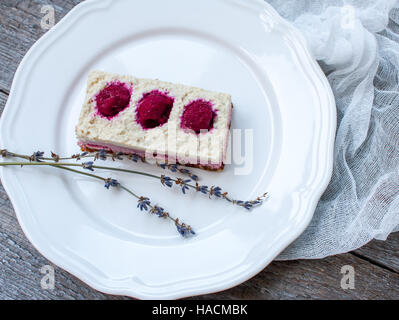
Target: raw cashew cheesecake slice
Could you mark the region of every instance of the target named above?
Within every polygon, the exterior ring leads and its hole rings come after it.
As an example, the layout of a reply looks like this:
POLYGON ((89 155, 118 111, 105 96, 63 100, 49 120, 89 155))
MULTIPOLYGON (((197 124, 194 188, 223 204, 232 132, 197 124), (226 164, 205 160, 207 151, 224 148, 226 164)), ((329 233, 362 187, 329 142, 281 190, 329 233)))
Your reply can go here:
POLYGON ((232 113, 232 103, 230 94, 214 92, 193 87, 156 80, 142 79, 98 71, 92 71, 89 75, 88 79, 86 96, 76 128, 78 143, 83 150, 90 151, 104 149, 108 151, 135 154, 147 159, 155 159, 171 163, 176 163, 211 170, 222 170, 224 166, 229 137, 229 131, 232 113))

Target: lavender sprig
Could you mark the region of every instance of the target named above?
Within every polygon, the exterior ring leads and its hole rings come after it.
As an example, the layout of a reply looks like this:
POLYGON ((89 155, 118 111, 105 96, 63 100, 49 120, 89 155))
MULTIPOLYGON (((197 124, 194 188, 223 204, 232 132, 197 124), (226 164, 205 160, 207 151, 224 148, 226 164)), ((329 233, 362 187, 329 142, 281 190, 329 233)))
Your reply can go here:
MULTIPOLYGON (((159 176, 152 174, 133 170, 103 166, 97 166, 91 161, 80 163, 62 163, 58 161, 63 159, 52 153, 52 158, 46 158, 43 156, 43 152, 35 152, 38 162, 34 162, 30 159, 34 156, 30 156, 20 155, 6 151, 5 149, 0 151, 0 155, 4 157, 17 157, 27 159, 32 162, 26 163, 21 163, 17 162, 13 163, 0 163, 0 165, 37 165, 60 166, 70 167, 71 166, 81 167, 87 170, 94 171, 94 169, 99 169, 110 170, 128 173, 141 175, 157 179, 159 179, 162 185, 172 188, 174 184, 180 187, 183 194, 186 194, 188 189, 192 189, 196 191, 209 196, 209 198, 221 198, 233 204, 244 208, 250 210, 262 204, 266 198, 267 192, 253 200, 245 201, 233 199, 228 196, 228 192, 223 192, 222 188, 215 186, 199 185, 197 181, 193 179, 196 184, 190 184, 191 180, 189 179, 174 178, 164 175, 159 176), (54 163, 45 162, 46 159, 58 160, 54 163)), ((108 155, 102 150, 97 152, 94 160, 104 158, 108 155)), ((175 166, 165 164, 165 168, 169 167, 171 171, 176 171, 183 170, 182 173, 188 173, 183 169, 179 169, 175 166)), ((84 153, 71 157, 74 159, 86 157, 88 155, 84 153)), ((113 159, 118 159, 123 155, 118 154, 113 155, 113 159)))
MULTIPOLYGON (((113 161, 126 159, 132 161, 136 163, 140 160, 144 163, 148 163, 145 159, 135 154, 125 154, 121 152, 116 153, 110 152, 104 149, 98 151, 92 152, 85 152, 74 154, 69 157, 61 157, 57 154, 51 151, 51 157, 44 157, 44 152, 40 151, 35 152, 33 155, 29 156, 21 154, 10 152, 4 148, 0 152, 4 151, 4 155, 0 154, 4 157, 13 157, 22 158, 28 160, 32 162, 49 161, 57 162, 67 160, 74 160, 78 161, 87 158, 92 158, 94 161, 99 160, 103 160, 112 159, 113 161)), ((176 173, 178 172, 182 174, 187 175, 194 181, 198 181, 199 177, 186 168, 180 168, 180 166, 176 164, 169 164, 156 162, 156 165, 161 168, 170 170, 171 172, 176 173)))

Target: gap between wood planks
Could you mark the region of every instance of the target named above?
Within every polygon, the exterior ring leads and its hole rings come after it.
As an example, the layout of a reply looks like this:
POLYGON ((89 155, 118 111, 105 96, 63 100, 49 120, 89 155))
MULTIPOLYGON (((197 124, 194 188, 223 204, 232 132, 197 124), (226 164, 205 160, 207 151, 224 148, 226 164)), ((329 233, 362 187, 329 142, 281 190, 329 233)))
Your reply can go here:
POLYGON ((350 254, 354 255, 354 256, 366 261, 376 266, 384 269, 393 273, 398 274, 399 274, 399 272, 392 268, 369 257, 364 256, 356 252, 352 251, 351 250, 350 254))
POLYGON ((8 97, 6 97, 8 100, 9 93, 10 95, 9 91, 8 91, 4 89, 0 88, 0 93, 2 93, 8 97))

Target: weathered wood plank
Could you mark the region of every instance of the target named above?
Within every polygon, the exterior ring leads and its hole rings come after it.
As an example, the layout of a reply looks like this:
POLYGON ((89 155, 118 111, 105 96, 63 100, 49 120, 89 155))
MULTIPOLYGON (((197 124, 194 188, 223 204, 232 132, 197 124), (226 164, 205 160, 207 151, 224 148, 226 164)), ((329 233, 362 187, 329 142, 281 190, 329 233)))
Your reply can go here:
POLYGON ((4 108, 7 101, 8 95, 1 91, 0 92, 0 117, 2 113, 4 108))
MULTIPOLYGON (((239 286, 220 293, 198 297, 202 299, 393 299, 398 298, 399 286, 399 275, 369 263, 350 254, 345 254, 321 260, 306 260, 282 262, 275 262, 254 278, 239 286), (340 288, 341 275, 340 270, 343 265, 352 265, 355 270, 355 290, 344 290, 340 288)), ((12 216, 8 201, 3 195, 3 191, 0 187, 0 206, 1 210, 0 217, 0 298, 5 299, 102 299, 121 298, 101 294, 90 288, 66 272, 56 267, 56 281, 54 290, 43 290, 40 286, 41 273, 40 268, 44 265, 51 264, 34 249, 22 233, 16 219, 12 216)))
POLYGON ((55 0, 51 1, 43 0, 2 0, 0 3, 0 89, 9 90, 16 69, 28 49, 32 46, 34 42, 42 36, 47 31, 42 29, 40 25, 43 15, 41 11, 42 6, 50 4, 55 8, 56 23, 78 3, 83 2, 80 0, 55 0))
POLYGON ((399 275, 373 265, 361 259, 350 254, 344 254, 320 260, 302 260, 294 261, 274 262, 257 276, 239 286, 217 294, 201 296, 200 299, 340 299, 398 299, 399 295, 399 275), (346 265, 353 266, 355 271, 355 289, 349 289, 343 290, 340 285, 342 277, 341 268, 346 265))

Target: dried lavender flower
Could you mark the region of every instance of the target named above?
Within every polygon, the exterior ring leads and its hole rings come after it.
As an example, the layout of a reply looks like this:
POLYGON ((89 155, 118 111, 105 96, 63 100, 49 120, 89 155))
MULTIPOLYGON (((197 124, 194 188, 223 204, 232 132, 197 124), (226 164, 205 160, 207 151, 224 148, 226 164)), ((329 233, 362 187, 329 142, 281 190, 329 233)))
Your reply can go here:
POLYGON ((116 179, 108 178, 105 181, 105 188, 109 189, 111 187, 117 187, 119 186, 119 182, 116 179))
POLYGON ((170 177, 163 175, 161 175, 161 183, 166 186, 171 188, 173 185, 173 181, 170 177))
POLYGON ((44 154, 44 152, 40 151, 36 151, 38 152, 35 152, 31 155, 30 160, 31 161, 37 162, 41 162, 43 158, 44 154))
POLYGON ((175 223, 177 230, 182 237, 188 237, 196 234, 191 228, 190 226, 186 226, 184 223, 180 224, 177 218, 175 223))
POLYGON ((138 199, 138 203, 137 207, 142 211, 144 210, 147 211, 149 206, 150 206, 151 202, 150 204, 150 199, 146 197, 141 197, 138 199))
POLYGON ((90 161, 82 163, 82 167, 85 169, 92 171, 94 171, 93 165, 94 163, 93 161, 90 161))

